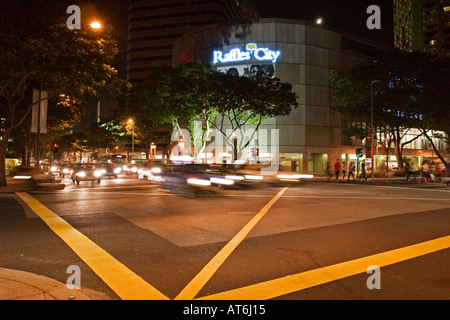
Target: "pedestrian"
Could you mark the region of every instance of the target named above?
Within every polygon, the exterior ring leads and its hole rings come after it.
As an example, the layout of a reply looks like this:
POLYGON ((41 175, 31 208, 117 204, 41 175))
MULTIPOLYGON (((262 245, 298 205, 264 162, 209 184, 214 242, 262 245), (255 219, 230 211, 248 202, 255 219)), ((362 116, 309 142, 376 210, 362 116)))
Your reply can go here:
POLYGON ((339 161, 339 159, 337 159, 334 165, 335 175, 336 179, 334 180, 338 181, 340 172, 341 170, 341 165, 339 161))
POLYGON ((443 175, 441 166, 440 166, 438 162, 436 165, 435 174, 436 182, 441 182, 442 176, 443 175))
POLYGON ((354 173, 355 167, 355 163, 353 162, 351 162, 349 168, 348 177, 348 181, 350 181, 350 175, 353 179, 354 180, 355 180, 354 173))
POLYGON ((367 181, 366 168, 365 162, 362 162, 361 165, 361 174, 358 179, 361 180, 362 178, 366 179, 364 180, 367 181))
POLYGON ((410 173, 413 177, 414 182, 416 179, 416 170, 415 165, 414 163, 410 163, 410 173))
POLYGON ((330 162, 327 162, 327 164, 325 170, 325 174, 327 177, 327 181, 329 182, 331 178, 331 166, 330 162))
POLYGON ((342 175, 343 173, 342 178, 344 180, 346 176, 346 166, 347 168, 346 163, 347 162, 343 162, 342 165, 342 175))
POLYGON ((409 177, 411 176, 411 166, 410 161, 408 158, 405 162, 405 169, 406 177, 406 181, 409 181, 409 177))
POLYGON ((429 166, 429 164, 427 160, 424 160, 421 165, 420 172, 420 176, 421 176, 418 182, 420 183, 423 182, 427 184, 427 183, 431 181, 430 171, 429 166))
POLYGON ((447 180, 447 186, 449 186, 450 188, 450 163, 449 161, 446 165, 446 167, 445 172, 448 179, 447 180))

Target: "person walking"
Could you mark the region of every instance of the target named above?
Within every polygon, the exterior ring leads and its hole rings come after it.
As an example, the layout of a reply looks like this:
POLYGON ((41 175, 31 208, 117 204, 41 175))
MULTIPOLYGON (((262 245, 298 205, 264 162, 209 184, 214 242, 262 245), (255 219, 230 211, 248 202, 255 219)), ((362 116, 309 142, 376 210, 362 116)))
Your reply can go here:
POLYGON ((331 166, 330 162, 327 162, 326 168, 325 169, 325 173, 327 177, 327 181, 329 182, 331 178, 331 166))
POLYGON ((422 162, 421 169, 421 177, 418 182, 420 183, 423 182, 426 184, 428 184, 431 180, 430 172, 430 168, 429 164, 427 160, 426 160, 422 162))
POLYGON ((442 174, 442 169, 439 163, 437 163, 436 166, 435 172, 435 176, 436 182, 441 182, 443 173, 442 174))
POLYGON ((336 180, 335 178, 336 182, 338 181, 341 169, 341 165, 339 161, 339 159, 337 159, 334 165, 335 174, 336 180))
POLYGON ((364 180, 367 181, 366 168, 365 162, 362 162, 361 165, 361 174, 358 179, 359 180, 361 180, 362 178, 366 179, 364 180))
POLYGON ((355 163, 353 162, 351 162, 349 166, 348 179, 349 182, 350 180, 350 175, 353 179, 354 180, 355 180, 354 173, 355 167, 355 163))
POLYGON ((342 162, 342 180, 344 180, 346 176, 346 169, 347 167, 346 162, 342 162))
POLYGON ((411 166, 410 161, 408 158, 405 162, 405 169, 406 177, 406 181, 409 181, 409 177, 411 176, 411 166))

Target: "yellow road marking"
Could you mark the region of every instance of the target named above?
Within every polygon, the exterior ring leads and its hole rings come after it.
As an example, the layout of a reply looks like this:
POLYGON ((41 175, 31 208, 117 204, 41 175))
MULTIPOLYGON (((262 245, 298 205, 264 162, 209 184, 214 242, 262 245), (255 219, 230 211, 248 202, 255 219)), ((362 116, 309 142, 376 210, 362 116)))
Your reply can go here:
POLYGON ((326 283, 366 272, 369 266, 374 265, 381 267, 390 265, 410 259, 438 251, 450 248, 450 236, 444 237, 401 248, 345 262, 312 270, 248 286, 211 295, 199 298, 203 300, 262 300, 271 299, 326 283))
POLYGON ((244 239, 254 227, 265 215, 268 211, 286 191, 290 187, 285 187, 263 207, 259 213, 251 220, 224 246, 220 252, 215 255, 212 259, 191 281, 178 295, 174 300, 188 300, 193 299, 219 268, 244 239))
POLYGON ((153 287, 101 248, 96 244, 42 204, 38 200, 27 193, 23 192, 18 192, 17 194, 69 247, 120 297, 125 300, 169 300, 166 296, 153 287))

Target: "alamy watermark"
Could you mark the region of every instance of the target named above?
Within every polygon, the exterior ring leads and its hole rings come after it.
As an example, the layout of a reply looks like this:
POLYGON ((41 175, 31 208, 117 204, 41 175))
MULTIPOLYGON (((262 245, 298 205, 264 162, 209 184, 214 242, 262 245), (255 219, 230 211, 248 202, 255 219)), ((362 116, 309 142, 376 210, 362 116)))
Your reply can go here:
POLYGON ((366 272, 372 275, 367 278, 366 285, 369 290, 377 289, 381 289, 381 271, 378 265, 372 265, 368 267, 366 272))
POLYGON ((67 8, 66 12, 67 14, 71 14, 68 18, 66 22, 67 27, 70 29, 81 29, 81 10, 79 6, 75 5, 71 5, 67 8))
POLYGON ((260 129, 256 130, 255 127, 247 126, 246 129, 234 130, 232 128, 223 130, 213 129, 206 132, 202 132, 200 136, 191 137, 191 132, 186 129, 174 130, 171 136, 171 141, 176 142, 172 148, 170 154, 172 160, 178 157, 190 157, 200 162, 214 158, 214 163, 255 163, 260 162, 266 165, 261 168, 261 175, 268 175, 276 174, 279 169, 279 129, 260 129), (207 141, 206 147, 203 143, 207 141))
POLYGON ((376 29, 381 29, 381 10, 379 6, 375 5, 372 5, 368 7, 366 12, 367 14, 371 14, 366 23, 367 28, 371 30, 376 29))
POLYGON ((72 290, 75 289, 80 289, 81 287, 81 271, 79 266, 75 265, 71 265, 67 268, 66 272, 67 274, 71 274, 67 279, 66 284, 67 288, 72 290))

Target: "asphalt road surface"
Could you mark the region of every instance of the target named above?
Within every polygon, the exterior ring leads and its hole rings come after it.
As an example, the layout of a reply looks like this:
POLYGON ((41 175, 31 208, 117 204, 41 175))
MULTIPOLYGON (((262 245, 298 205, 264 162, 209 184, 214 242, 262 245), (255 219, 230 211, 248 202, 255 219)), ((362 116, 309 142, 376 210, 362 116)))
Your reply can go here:
POLYGON ((409 185, 388 186, 342 183, 306 182, 296 185, 271 187, 259 186, 242 190, 218 190, 192 199, 159 191, 157 185, 131 178, 104 180, 100 184, 85 182, 78 187, 68 182, 65 190, 14 194, 0 194, 0 267, 32 272, 66 283, 71 275, 67 269, 73 265, 80 269, 81 287, 105 293, 110 299, 156 299, 309 300, 450 299, 450 188, 409 185))

